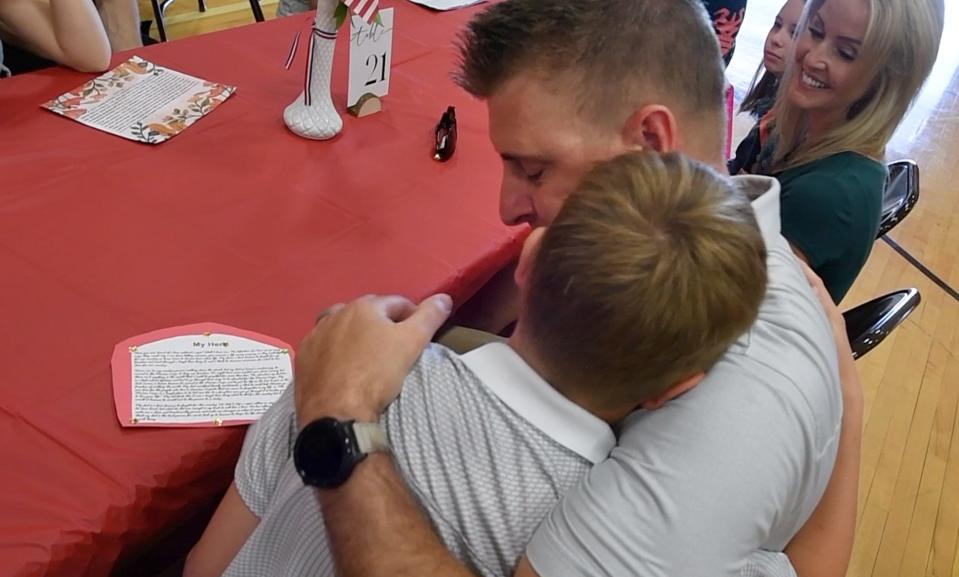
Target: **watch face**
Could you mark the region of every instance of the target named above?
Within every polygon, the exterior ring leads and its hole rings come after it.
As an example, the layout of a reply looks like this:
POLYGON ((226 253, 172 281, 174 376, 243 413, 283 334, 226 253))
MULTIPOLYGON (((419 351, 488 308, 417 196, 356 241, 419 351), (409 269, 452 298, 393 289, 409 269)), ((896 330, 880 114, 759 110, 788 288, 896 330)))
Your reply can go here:
POLYGON ((294 462, 299 473, 306 484, 323 488, 332 488, 340 485, 348 478, 357 460, 357 454, 349 423, 344 423, 332 418, 323 418, 311 423, 300 432, 294 448, 294 462))

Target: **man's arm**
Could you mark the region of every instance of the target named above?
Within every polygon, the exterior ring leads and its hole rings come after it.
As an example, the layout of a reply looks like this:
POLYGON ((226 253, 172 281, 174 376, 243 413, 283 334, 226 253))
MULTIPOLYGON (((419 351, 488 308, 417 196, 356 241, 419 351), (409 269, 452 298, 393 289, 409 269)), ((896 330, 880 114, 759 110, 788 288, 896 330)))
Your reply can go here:
POLYGON ((804 263, 803 270, 829 318, 832 326, 840 364, 840 380, 842 385, 843 411, 839 448, 833 472, 822 499, 810 518, 789 544, 785 551, 800 577, 843 577, 846 573, 853 546, 856 524, 864 403, 862 387, 847 337, 844 318, 832 300, 820 278, 804 263))
POLYGON ((784 550, 800 577, 842 577, 846 575, 853 545, 855 532, 862 433, 862 400, 857 403, 849 401, 845 403, 839 450, 834 470, 824 495, 813 514, 784 550))
MULTIPOLYGON (((812 515, 786 547, 785 553, 798 577, 844 577, 847 571, 855 534, 862 435, 863 403, 862 387, 847 337, 844 318, 833 301, 821 280, 801 257, 803 270, 830 321, 838 354, 843 403, 843 413, 839 446, 836 462, 824 495, 812 515)), ((748 575, 760 577, 786 577, 787 569, 781 559, 776 559, 777 553, 760 552, 750 558, 747 568, 748 575)))
POLYGON ((367 458, 355 469, 350 479, 338 489, 317 491, 324 514, 324 519, 339 575, 343 577, 418 576, 474 577, 445 547, 433 531, 430 524, 397 471, 389 455, 378 453, 367 458))

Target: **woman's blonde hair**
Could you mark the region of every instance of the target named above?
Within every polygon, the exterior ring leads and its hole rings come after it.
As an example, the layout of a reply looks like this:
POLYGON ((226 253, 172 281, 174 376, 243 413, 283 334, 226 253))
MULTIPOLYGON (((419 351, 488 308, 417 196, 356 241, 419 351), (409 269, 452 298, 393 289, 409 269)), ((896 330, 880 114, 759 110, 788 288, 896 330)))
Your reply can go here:
MULTIPOLYGON (((944 24, 944 0, 868 0, 870 9, 869 21, 860 56, 866 69, 873 71, 867 79, 868 87, 862 97, 851 106, 847 114, 847 121, 813 141, 806 140, 807 114, 788 101, 786 88, 780 91, 774 110, 777 141, 772 170, 777 172, 841 152, 852 151, 881 161, 886 145, 914 100, 935 62, 944 24)), ((811 16, 817 13, 826 0, 808 0, 799 25, 799 34, 806 34, 811 16)), ((792 63, 784 74, 782 86, 789 87, 794 75, 802 72, 792 58, 792 63)))

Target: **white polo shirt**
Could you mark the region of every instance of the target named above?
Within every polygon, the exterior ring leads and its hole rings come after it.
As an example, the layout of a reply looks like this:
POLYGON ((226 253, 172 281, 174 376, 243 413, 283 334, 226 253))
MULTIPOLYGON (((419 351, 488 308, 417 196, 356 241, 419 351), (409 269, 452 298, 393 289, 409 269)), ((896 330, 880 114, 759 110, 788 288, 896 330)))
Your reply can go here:
POLYGON ((739 574, 749 553, 759 548, 779 552, 809 517, 825 490, 837 454, 842 408, 836 352, 829 323, 780 230, 779 185, 773 178, 737 176, 737 182, 749 190, 768 251, 768 289, 756 323, 728 352, 696 388, 653 412, 639 411, 624 422, 618 444, 608 460, 593 468, 582 483, 569 492, 537 531, 526 553, 540 577, 604 576, 644 576, 722 577, 739 574))

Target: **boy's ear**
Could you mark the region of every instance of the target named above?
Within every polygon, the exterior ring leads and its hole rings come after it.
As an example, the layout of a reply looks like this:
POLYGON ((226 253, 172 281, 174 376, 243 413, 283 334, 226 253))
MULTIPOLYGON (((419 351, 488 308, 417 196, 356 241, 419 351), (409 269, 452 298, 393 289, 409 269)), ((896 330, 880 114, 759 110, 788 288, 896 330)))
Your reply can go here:
POLYGON ((650 150, 662 153, 674 152, 680 148, 680 137, 678 125, 675 115, 668 107, 658 104, 648 104, 637 110, 626 119, 621 136, 624 144, 629 150, 650 150))
POLYGON ((660 408, 667 402, 690 390, 700 383, 705 378, 705 373, 700 371, 682 380, 677 382, 668 388, 659 395, 640 404, 640 407, 646 410, 654 410, 660 408))
POLYGON ((542 243, 543 236, 547 229, 544 227, 540 227, 531 231, 523 245, 514 275, 514 279, 517 285, 524 290, 528 283, 532 270, 533 265, 542 243))

